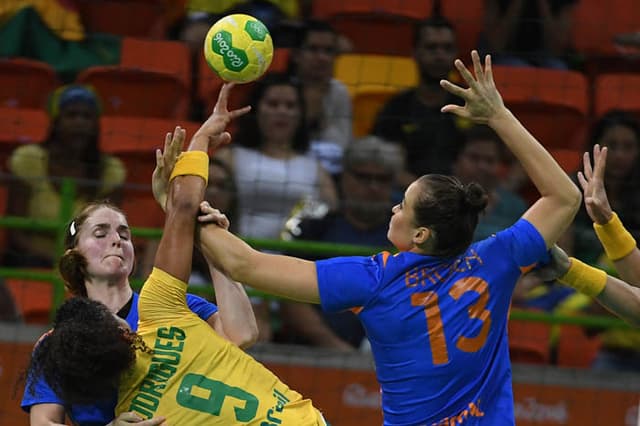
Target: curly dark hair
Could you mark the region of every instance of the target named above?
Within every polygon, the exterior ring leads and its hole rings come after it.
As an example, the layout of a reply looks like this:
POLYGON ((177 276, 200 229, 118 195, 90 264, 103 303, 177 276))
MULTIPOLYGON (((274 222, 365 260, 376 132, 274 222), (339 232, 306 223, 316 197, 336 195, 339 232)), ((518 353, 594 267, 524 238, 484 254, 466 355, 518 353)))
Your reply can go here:
MULTIPOLYGON (((68 404, 92 404, 99 401, 111 399, 117 392, 120 375, 134 364, 136 357, 135 350, 140 347, 141 340, 139 336, 122 327, 113 314, 102 303, 82 297, 73 297, 64 302, 57 311, 52 330, 43 337, 34 350, 28 368, 28 375, 33 379, 28 390, 31 394, 35 393, 34 384, 42 376, 55 392, 68 404)), ((142 345, 142 349, 148 351, 148 347, 142 345)))

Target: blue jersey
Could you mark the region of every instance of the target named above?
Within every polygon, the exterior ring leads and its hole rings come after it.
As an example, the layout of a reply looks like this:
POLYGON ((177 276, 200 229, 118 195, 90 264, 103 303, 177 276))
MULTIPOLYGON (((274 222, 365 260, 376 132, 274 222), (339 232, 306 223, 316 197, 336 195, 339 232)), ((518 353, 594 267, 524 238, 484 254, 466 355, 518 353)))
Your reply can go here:
MULTIPOLYGON (((33 379, 28 377, 21 405, 22 409, 28 412, 33 405, 42 404, 57 404, 65 406, 65 410, 74 424, 81 426, 103 426, 114 419, 114 414, 117 401, 117 394, 113 397, 111 401, 106 401, 93 405, 75 405, 69 406, 64 403, 49 386, 42 376, 35 383, 33 396, 29 391, 33 379)), ((205 321, 218 311, 217 306, 200 297, 191 294, 187 294, 187 302, 189 309, 205 321)), ((138 324, 138 303, 139 295, 134 292, 131 307, 127 316, 126 320, 133 331, 137 330, 138 324)))
POLYGON ((527 220, 521 219, 511 227, 491 237, 471 245, 464 254, 451 258, 441 258, 405 252, 394 255, 384 252, 372 257, 345 257, 316 261, 320 297, 323 308, 329 311, 352 309, 357 312, 370 341, 382 394, 382 406, 385 425, 483 425, 498 426, 514 424, 513 401, 507 331, 508 314, 512 292, 520 275, 548 256, 545 241, 527 220))

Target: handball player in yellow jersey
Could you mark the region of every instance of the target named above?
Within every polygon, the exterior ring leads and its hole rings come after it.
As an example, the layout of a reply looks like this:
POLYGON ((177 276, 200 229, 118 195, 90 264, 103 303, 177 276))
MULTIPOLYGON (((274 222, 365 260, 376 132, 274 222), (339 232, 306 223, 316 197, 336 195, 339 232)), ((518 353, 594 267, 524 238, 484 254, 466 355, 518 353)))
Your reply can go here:
MULTIPOLYGON (((188 278, 190 273, 196 223, 208 176, 208 151, 230 141, 230 135, 224 131, 230 120, 249 111, 249 107, 227 111, 227 98, 232 85, 226 84, 222 89, 213 113, 192 138, 187 151, 180 155, 174 167, 166 167, 164 173, 171 173, 166 206, 166 220, 152 271, 140 294, 138 331, 133 333, 101 303, 84 298, 70 298, 58 308, 52 332, 33 352, 29 374, 44 376, 53 389, 71 403, 92 403, 110 396, 115 388, 119 389, 116 416, 127 411, 140 418, 164 418, 169 425, 222 425, 241 424, 261 426, 321 426, 326 424, 320 413, 309 400, 292 390, 261 364, 239 348, 220 336, 188 309, 185 299, 188 278), (83 341, 99 339, 104 351, 89 351, 83 341)), ((164 151, 181 151, 185 131, 177 127, 173 135, 167 134, 164 151)), ((118 261, 117 257, 94 253, 81 253, 86 266, 100 257, 102 261, 118 261)))

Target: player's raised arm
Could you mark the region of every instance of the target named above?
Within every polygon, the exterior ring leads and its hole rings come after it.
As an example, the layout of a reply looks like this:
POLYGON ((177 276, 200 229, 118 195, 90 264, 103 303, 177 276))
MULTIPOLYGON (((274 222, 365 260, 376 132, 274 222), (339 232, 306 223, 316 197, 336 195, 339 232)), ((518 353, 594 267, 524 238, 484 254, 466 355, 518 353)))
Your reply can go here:
POLYGON ((541 196, 527 212, 522 216, 533 224, 543 237, 548 247, 552 246, 565 231, 573 219, 580 205, 581 195, 578 189, 545 148, 537 141, 505 106, 493 80, 490 55, 486 56, 483 69, 478 53, 474 50, 471 54, 475 78, 459 59, 454 64, 470 88, 465 89, 445 80, 441 82, 443 88, 465 100, 465 106, 449 105, 442 108, 442 112, 450 112, 477 122, 489 125, 499 136, 520 162, 541 196))

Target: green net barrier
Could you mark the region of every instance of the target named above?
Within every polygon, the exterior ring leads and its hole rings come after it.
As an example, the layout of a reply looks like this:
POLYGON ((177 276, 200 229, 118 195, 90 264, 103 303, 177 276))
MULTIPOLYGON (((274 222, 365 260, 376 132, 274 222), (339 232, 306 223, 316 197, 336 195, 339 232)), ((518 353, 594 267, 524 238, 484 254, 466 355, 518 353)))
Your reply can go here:
MULTIPOLYGON (((382 248, 308 241, 293 241, 250 239, 243 239, 249 244, 256 249, 287 253, 292 255, 301 254, 311 257, 347 256, 360 255, 367 256, 385 249, 382 248)), ((75 197, 75 182, 71 179, 63 179, 61 183, 62 202, 58 220, 38 220, 21 217, 10 216, 0 217, 0 227, 41 231, 57 232, 57 253, 59 257, 63 252, 64 248, 65 225, 71 220, 73 213, 73 201, 75 197)), ((513 319, 556 324, 569 324, 598 329, 627 329, 631 327, 623 321, 617 318, 601 316, 578 316, 554 314, 521 310, 513 308, 509 317, 513 319)), ((0 266, 0 278, 15 278, 28 280, 49 281, 52 285, 54 309, 64 300, 65 294, 64 285, 61 278, 55 270, 37 270, 14 268, 0 266)), ((131 232, 134 237, 153 239, 159 239, 162 233, 162 229, 133 227, 131 232)), ((191 287, 190 292, 209 298, 213 296, 213 288, 191 287)), ((276 299, 277 297, 252 289, 248 289, 249 296, 258 296, 268 299, 276 299)), ((144 283, 143 279, 135 278, 130 281, 134 289, 140 289, 144 283)))

